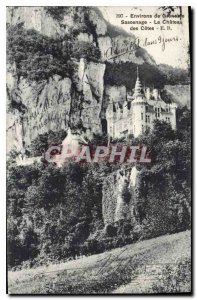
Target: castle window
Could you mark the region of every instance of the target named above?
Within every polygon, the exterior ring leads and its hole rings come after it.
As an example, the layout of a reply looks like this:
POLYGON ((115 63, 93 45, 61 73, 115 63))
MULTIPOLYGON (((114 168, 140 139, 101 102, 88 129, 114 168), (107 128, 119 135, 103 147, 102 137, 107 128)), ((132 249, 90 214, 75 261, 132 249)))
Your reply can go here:
POLYGON ((141 120, 143 120, 143 113, 141 113, 141 120))
POLYGON ((142 124, 142 134, 144 131, 144 126, 142 124))
POLYGON ((150 123, 150 116, 148 114, 148 123, 150 123))
POLYGON ((146 115, 146 124, 148 121, 148 115, 146 115))
POLYGON ((155 117, 158 118, 160 117, 160 108, 155 107, 155 117))

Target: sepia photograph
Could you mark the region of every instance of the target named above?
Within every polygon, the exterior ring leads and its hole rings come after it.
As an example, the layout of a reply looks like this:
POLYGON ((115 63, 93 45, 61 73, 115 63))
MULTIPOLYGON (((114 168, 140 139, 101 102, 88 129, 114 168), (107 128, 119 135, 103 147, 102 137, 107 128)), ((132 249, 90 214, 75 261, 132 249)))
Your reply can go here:
POLYGON ((191 7, 187 6, 6 6, 6 189, 7 225, 7 293, 13 295, 186 295, 192 294, 191 243, 192 154, 191 39, 191 7))

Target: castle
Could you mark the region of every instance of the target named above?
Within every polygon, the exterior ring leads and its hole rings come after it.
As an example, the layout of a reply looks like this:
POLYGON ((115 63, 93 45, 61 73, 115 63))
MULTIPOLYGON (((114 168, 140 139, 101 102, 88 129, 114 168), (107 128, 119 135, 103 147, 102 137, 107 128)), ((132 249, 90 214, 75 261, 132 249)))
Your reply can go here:
POLYGON ((138 69, 137 72, 137 78, 135 86, 134 93, 132 98, 127 97, 127 99, 121 99, 115 102, 111 99, 106 110, 107 132, 110 137, 114 138, 118 138, 132 134, 136 137, 152 129, 154 120, 163 120, 170 123, 173 129, 176 129, 176 111, 177 107, 176 103, 172 103, 168 104, 162 100, 158 90, 153 88, 152 92, 148 87, 145 91, 143 88, 139 76, 138 69))

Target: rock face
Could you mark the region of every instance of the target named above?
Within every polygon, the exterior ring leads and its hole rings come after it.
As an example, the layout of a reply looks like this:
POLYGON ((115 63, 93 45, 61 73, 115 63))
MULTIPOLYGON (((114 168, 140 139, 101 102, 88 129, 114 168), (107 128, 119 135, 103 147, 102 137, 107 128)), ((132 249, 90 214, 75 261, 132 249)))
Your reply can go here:
MULTIPOLYGON (((100 115, 103 98, 104 85, 103 81, 105 66, 106 65, 92 62, 86 63, 82 58, 80 62, 76 62, 77 70, 74 78, 62 78, 57 75, 53 76, 48 82, 45 81, 37 83, 29 83, 24 79, 20 79, 18 83, 16 83, 16 78, 9 73, 9 81, 10 83, 8 87, 9 94, 15 102, 24 104, 24 111, 21 115, 18 111, 16 115, 16 110, 8 116, 8 131, 9 141, 13 140, 13 144, 16 144, 16 137, 18 141, 16 133, 19 129, 12 129, 15 127, 21 127, 21 134, 24 145, 29 145, 38 135, 50 131, 48 130, 57 131, 71 127, 78 127, 82 125, 85 133, 91 135, 92 132, 97 133, 101 133, 101 124, 100 115), (73 88, 73 83, 75 83, 75 88, 73 88), (15 121, 11 121, 14 117, 15 121)), ((21 148, 22 144, 16 147, 21 148)))
POLYGON ((101 58, 103 61, 108 60, 110 61, 110 52, 121 53, 112 61, 119 62, 133 61, 139 64, 149 61, 150 63, 155 64, 154 60, 145 50, 141 50, 140 56, 136 51, 129 51, 131 43, 137 42, 134 35, 130 35, 125 32, 124 36, 119 33, 115 28, 113 34, 108 32, 108 24, 100 12, 96 8, 78 7, 67 7, 58 14, 62 15, 58 17, 54 17, 47 8, 43 7, 7 7, 7 22, 11 25, 15 25, 23 22, 26 29, 33 29, 44 35, 55 38, 63 38, 75 32, 79 32, 76 37, 79 41, 92 42, 92 41, 98 45, 101 52, 101 58), (87 23, 87 15, 88 17, 88 23, 87 23))
MULTIPOLYGON (((93 133, 102 133, 102 108, 106 108, 106 100, 112 99, 120 96, 125 98, 126 94, 126 87, 108 86, 104 86, 104 81, 106 54, 107 50, 112 48, 116 51, 122 51, 122 47, 135 40, 135 36, 124 36, 108 33, 108 23, 95 8, 77 7, 67 7, 61 10, 59 15, 55 16, 44 7, 7 7, 7 23, 14 25, 23 22, 25 29, 33 29, 42 34, 55 39, 58 38, 64 39, 75 32, 75 39, 87 43, 92 43, 98 47, 101 53, 101 58, 99 62, 91 61, 86 61, 83 57, 80 59, 72 59, 74 66, 74 71, 72 75, 66 77, 57 75, 52 76, 48 81, 44 80, 35 82, 29 82, 21 77, 18 78, 14 64, 8 65, 7 78, 8 112, 7 124, 8 138, 8 151, 14 146, 18 149, 24 149, 34 139, 40 134, 50 131, 66 130, 70 127, 75 130, 79 130, 88 136, 92 136, 93 133), (10 109, 10 102, 15 103, 15 108, 10 109)), ((134 50, 134 53, 120 55, 111 62, 130 61, 141 64, 149 59, 154 65, 154 62, 148 54, 144 52, 139 57, 134 50)))
POLYGON ((132 224, 136 224, 138 216, 136 209, 136 207, 138 188, 140 181, 140 171, 137 170, 135 166, 128 170, 120 170, 111 174, 106 179, 103 185, 103 197, 102 201, 103 209, 103 217, 105 225, 110 224, 114 224, 119 221, 124 220, 131 220, 132 224))
POLYGON ((63 18, 59 19, 54 18, 44 7, 7 7, 7 23, 14 25, 18 23, 23 22, 26 29, 33 29, 47 36, 51 37, 56 38, 60 36, 63 37, 67 34, 70 34, 72 29, 77 27, 77 25, 74 21, 74 16, 77 10, 73 7, 69 7, 67 10, 67 14, 64 15, 63 18))
POLYGON ((8 7, 7 10, 7 23, 14 25, 18 23, 23 22, 26 29, 33 29, 45 35, 50 36, 56 37, 56 36, 61 34, 61 28, 57 21, 52 18, 49 14, 47 14, 43 7, 8 7))

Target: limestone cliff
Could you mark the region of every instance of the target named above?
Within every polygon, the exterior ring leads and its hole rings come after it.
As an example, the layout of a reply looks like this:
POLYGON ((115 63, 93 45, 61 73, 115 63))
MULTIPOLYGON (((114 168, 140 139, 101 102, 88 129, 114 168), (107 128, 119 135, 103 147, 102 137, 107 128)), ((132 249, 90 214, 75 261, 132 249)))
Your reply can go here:
POLYGON ((127 61, 141 64, 147 61, 152 64, 155 64, 154 60, 147 54, 145 50, 139 55, 137 51, 119 56, 112 61, 106 57, 106 53, 109 48, 118 53, 124 47, 135 40, 135 36, 123 35, 119 34, 114 27, 114 34, 108 33, 108 28, 109 24, 95 8, 79 7, 52 8, 48 7, 7 7, 7 22, 9 26, 23 23, 26 30, 33 29, 37 32, 45 36, 63 41, 71 36, 76 41, 92 44, 100 50, 100 59, 96 61, 89 59, 87 60, 82 56, 78 58, 71 58, 72 64, 72 74, 58 75, 53 75, 47 80, 30 81, 17 74, 17 69, 14 62, 8 64, 7 79, 8 111, 8 116, 7 120, 8 128, 8 152, 14 145, 19 151, 31 143, 37 136, 50 130, 57 131, 70 127, 74 130, 79 130, 89 136, 95 133, 102 133, 101 119, 102 117, 102 108, 106 107, 106 99, 118 96, 126 97, 126 90, 124 86, 118 87, 104 84, 104 78, 106 66, 105 61, 107 60, 111 63, 125 62, 127 61))
POLYGON ((134 43, 136 39, 134 35, 125 32, 122 36, 117 29, 111 25, 112 30, 108 31, 108 22, 103 17, 100 11, 93 7, 68 7, 60 8, 55 14, 50 8, 44 7, 7 7, 7 23, 11 25, 15 25, 19 23, 24 23, 24 27, 27 29, 33 29, 44 35, 55 38, 63 37, 74 34, 79 41, 92 42, 98 45, 101 52, 101 58, 103 61, 110 60, 110 52, 117 53, 122 53, 111 62, 132 61, 136 63, 141 64, 146 61, 155 64, 154 60, 146 51, 141 48, 135 51, 128 51, 130 43, 134 43), (113 34, 110 32, 113 31, 113 34))
MULTIPOLYGON (((100 115, 103 98, 103 92, 104 88, 103 79, 105 68, 104 64, 91 62, 87 63, 81 58, 80 62, 76 62, 76 72, 73 78, 62 78, 57 75, 53 76, 48 82, 44 81, 37 83, 33 82, 31 83, 21 77, 17 83, 17 78, 8 72, 9 79, 8 92, 8 102, 13 101, 23 104, 23 112, 19 113, 16 109, 9 113, 8 118, 8 140, 13 140, 16 145, 16 138, 21 144, 17 146, 19 150, 23 145, 29 145, 37 136, 50 130, 54 131, 58 131, 69 127, 73 128, 77 128, 82 125, 86 134, 93 132, 97 133, 101 132, 101 126, 100 115), (19 127, 20 127, 21 139, 18 138, 19 127), (75 88, 72 87, 75 82, 75 88)), ((11 141, 9 143, 11 148, 11 141)))
POLYGON ((140 184, 140 173, 134 165, 132 168, 119 170, 111 174, 104 180, 103 189, 103 197, 102 201, 103 209, 103 218, 105 224, 114 224, 122 220, 130 220, 134 225, 138 220, 137 202, 138 200, 138 191, 140 184))

